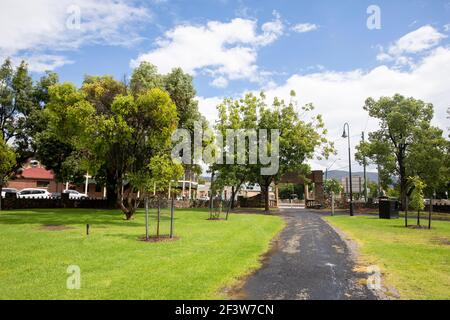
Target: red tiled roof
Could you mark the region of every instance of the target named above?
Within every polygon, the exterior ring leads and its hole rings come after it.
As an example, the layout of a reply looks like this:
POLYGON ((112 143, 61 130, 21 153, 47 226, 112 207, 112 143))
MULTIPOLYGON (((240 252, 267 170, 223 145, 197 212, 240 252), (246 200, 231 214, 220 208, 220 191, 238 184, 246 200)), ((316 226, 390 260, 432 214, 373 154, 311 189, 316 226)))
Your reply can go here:
POLYGON ((36 179, 53 180, 54 176, 53 172, 41 167, 38 167, 34 168, 29 168, 23 169, 22 174, 21 172, 20 176, 27 179, 36 179))

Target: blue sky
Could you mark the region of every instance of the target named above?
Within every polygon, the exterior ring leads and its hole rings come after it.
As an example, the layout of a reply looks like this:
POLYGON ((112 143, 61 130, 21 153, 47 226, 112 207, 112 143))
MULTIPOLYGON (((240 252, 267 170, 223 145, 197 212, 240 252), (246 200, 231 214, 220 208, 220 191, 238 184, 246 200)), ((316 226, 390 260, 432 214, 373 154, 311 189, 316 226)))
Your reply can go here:
MULTIPOLYGON (((362 109, 365 97, 387 95, 399 92, 435 103, 436 113, 435 123, 444 129, 447 125, 446 110, 450 105, 450 71, 443 66, 450 61, 449 39, 450 17, 450 0, 417 1, 324 1, 233 1, 229 0, 205 1, 181 1, 163 0, 143 1, 103 0, 92 3, 87 0, 37 0, 32 2, 21 0, 3 0, 0 4, 0 59, 9 56, 16 60, 27 59, 35 77, 39 77, 44 69, 52 69, 58 72, 62 81, 70 81, 80 85, 85 74, 110 74, 120 79, 131 74, 133 66, 144 60, 154 63, 164 72, 178 65, 193 75, 202 112, 213 122, 215 117, 215 106, 224 96, 238 96, 249 90, 266 90, 269 96, 285 96, 292 88, 297 91, 300 104, 312 102, 323 115, 330 130, 330 138, 335 141, 340 157, 345 158, 345 143, 340 137, 343 122, 349 121, 355 133, 351 143, 356 144, 361 131, 376 130, 376 123, 369 119, 362 109), (371 4, 379 7, 381 15, 381 29, 369 30, 366 22, 370 15, 366 11, 371 4)), ((325 168, 336 159, 313 162, 317 168, 325 168)), ((345 166, 345 161, 337 160, 336 167, 345 166)))
MULTIPOLYGON (((152 50, 155 46, 154 41, 166 31, 182 24, 205 25, 209 20, 227 22, 237 17, 255 20, 260 24, 273 19, 273 10, 277 11, 285 22, 294 25, 298 23, 314 23, 320 27, 313 32, 301 33, 289 32, 270 45, 258 51, 258 66, 281 75, 274 76, 274 81, 281 82, 294 73, 311 71, 312 66, 320 65, 332 70, 341 71, 357 68, 373 68, 377 63, 378 45, 386 45, 420 26, 430 24, 440 28, 450 22, 450 1, 398 1, 332 1, 233 1, 229 0, 207 1, 148 1, 136 2, 137 6, 147 7, 153 16, 146 22, 139 22, 138 31, 143 40, 132 47, 112 46, 107 44, 87 45, 73 51, 64 52, 66 56, 75 63, 57 69, 62 79, 80 84, 84 74, 112 74, 119 78, 131 73, 130 61, 141 53, 152 50), (367 7, 375 2, 381 9, 382 29, 369 31, 366 26, 366 21, 369 16, 366 12, 367 7)), ((197 90, 201 96, 223 95, 225 90, 215 88, 209 85, 211 78, 199 74, 195 79, 197 90)), ((243 81, 232 81, 224 94, 232 94, 242 91, 242 87, 250 89, 258 89, 260 85, 243 81)))

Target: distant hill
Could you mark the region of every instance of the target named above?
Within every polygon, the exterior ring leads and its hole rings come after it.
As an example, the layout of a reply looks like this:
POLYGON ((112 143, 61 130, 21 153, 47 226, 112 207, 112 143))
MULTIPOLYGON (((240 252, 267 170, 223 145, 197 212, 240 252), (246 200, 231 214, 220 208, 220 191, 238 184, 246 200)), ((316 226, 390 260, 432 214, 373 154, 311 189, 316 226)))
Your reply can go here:
POLYGON ((211 176, 209 175, 202 175, 201 178, 202 179, 207 182, 210 182, 211 180, 211 176))
MULTIPOLYGON (((338 170, 330 170, 332 171, 328 171, 328 179, 336 179, 340 181, 343 177, 347 177, 348 175, 348 171, 338 170)), ((378 174, 375 172, 367 172, 367 175, 368 181, 378 182, 378 174)), ((210 182, 211 178, 211 176, 207 175, 203 175, 202 177, 206 182, 210 182)), ((363 172, 352 172, 352 176, 359 176, 363 177, 363 172)), ((324 173, 324 180, 325 178, 325 171, 324 173)))
MULTIPOLYGON (((328 171, 328 179, 336 179, 340 181, 343 177, 347 177, 348 175, 348 171, 336 170, 330 170, 332 171, 328 171)), ((378 182, 378 174, 375 172, 367 172, 367 177, 368 181, 378 182)), ((359 176, 363 177, 364 176, 363 172, 352 172, 352 176, 359 176)), ((324 179, 325 177, 325 172, 324 174, 324 179)))

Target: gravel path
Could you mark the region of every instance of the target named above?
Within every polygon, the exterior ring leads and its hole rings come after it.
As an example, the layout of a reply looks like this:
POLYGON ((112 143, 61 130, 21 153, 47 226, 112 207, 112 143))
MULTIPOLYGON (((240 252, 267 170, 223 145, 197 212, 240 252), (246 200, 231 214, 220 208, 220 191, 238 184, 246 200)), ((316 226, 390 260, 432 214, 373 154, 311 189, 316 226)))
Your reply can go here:
POLYGON ((248 299, 286 299, 290 300, 303 299, 324 299, 328 300, 343 299, 376 299, 375 295, 365 286, 358 283, 359 278, 366 277, 353 271, 354 263, 351 257, 351 252, 345 243, 332 227, 331 227, 316 214, 306 210, 292 209, 282 209, 281 213, 287 221, 287 227, 281 232, 272 252, 266 260, 263 267, 250 276, 242 289, 242 295, 248 299))

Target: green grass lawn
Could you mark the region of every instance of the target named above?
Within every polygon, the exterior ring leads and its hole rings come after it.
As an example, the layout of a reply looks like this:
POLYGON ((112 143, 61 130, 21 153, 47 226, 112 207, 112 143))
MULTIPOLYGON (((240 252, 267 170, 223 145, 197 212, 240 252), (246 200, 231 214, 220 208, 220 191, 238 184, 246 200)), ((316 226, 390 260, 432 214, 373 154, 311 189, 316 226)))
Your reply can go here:
MULTIPOLYGON (((222 288, 234 284, 242 276, 259 267, 261 254, 268 250, 270 241, 284 225, 283 219, 275 216, 232 214, 229 221, 207 221, 208 213, 203 210, 176 210, 175 235, 180 237, 178 241, 150 243, 137 240, 145 234, 143 211, 139 212, 134 221, 124 221, 119 211, 78 209, 47 209, 39 210, 0 211, 0 299, 201 299, 226 298, 222 288), (68 265, 78 265, 81 270, 81 290, 69 290, 66 286, 68 265), (45 229, 42 225, 66 225, 69 229, 57 231, 45 229), (86 223, 91 225, 90 236, 85 235, 86 223)), ((167 234, 169 230, 168 211, 164 211, 161 232, 167 234)), ((150 219, 151 231, 155 232, 155 213, 153 209, 150 219)))
MULTIPOLYGON (((365 263, 376 264, 382 269, 386 283, 393 286, 399 291, 401 299, 450 299, 450 222, 442 221, 433 221, 432 230, 404 228, 404 219, 381 220, 377 217, 363 216, 350 217, 346 216, 325 217, 325 219, 340 229, 350 237, 358 242, 362 254, 362 258, 365 263)), ((414 224, 415 220, 409 220, 410 224, 414 224)), ((427 225, 427 221, 422 221, 423 225, 427 225)))

